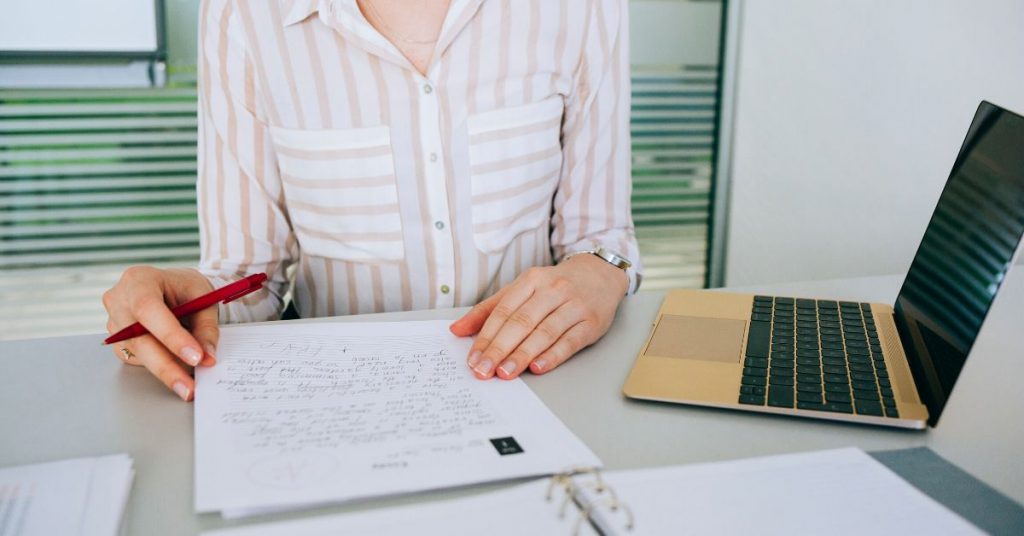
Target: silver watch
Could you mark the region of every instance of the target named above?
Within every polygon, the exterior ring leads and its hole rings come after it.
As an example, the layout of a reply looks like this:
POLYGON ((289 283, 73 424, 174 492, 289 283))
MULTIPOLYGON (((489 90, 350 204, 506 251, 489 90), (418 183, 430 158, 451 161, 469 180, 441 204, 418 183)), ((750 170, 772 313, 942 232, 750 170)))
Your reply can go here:
POLYGON ((632 263, 622 255, 610 249, 600 246, 595 249, 573 252, 563 258, 563 262, 574 256, 582 254, 592 254, 598 257, 612 265, 625 271, 632 266, 632 263))

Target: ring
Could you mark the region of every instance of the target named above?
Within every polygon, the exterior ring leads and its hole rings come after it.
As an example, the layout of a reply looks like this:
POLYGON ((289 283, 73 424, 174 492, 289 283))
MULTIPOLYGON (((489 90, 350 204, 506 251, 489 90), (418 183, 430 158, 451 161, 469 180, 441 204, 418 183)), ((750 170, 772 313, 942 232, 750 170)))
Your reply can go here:
POLYGON ((127 347, 121 347, 120 352, 124 357, 123 361, 126 362, 136 357, 127 347))

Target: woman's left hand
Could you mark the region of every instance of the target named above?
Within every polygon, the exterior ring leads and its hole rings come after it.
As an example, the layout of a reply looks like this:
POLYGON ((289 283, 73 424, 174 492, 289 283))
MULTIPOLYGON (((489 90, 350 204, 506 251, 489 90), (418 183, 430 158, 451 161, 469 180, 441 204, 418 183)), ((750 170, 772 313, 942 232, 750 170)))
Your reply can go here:
POLYGON ((557 367, 577 352, 595 342, 608 330, 628 285, 628 278, 624 271, 593 255, 581 253, 555 266, 530 268, 514 281, 477 305, 449 327, 459 337, 478 334, 468 356, 468 364, 479 379, 486 379, 495 375, 504 379, 514 379, 528 368, 535 374, 545 373, 557 367))

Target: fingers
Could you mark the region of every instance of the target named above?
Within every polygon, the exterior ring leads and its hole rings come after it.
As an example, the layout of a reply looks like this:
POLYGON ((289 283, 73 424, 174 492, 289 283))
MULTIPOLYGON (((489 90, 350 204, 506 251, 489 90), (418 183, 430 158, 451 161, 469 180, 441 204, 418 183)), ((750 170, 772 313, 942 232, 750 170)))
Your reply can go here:
MULTIPOLYGON (((546 317, 536 327, 496 369, 494 374, 503 379, 513 379, 525 371, 537 359, 539 355, 549 348, 565 333, 584 320, 571 303, 563 303, 553 312, 546 317)), ((541 363, 540 370, 547 370, 545 364, 541 363)))
MULTIPOLYGON (((484 349, 479 363, 501 364, 493 372, 503 379, 510 379, 516 377, 538 353, 544 350, 575 322, 567 316, 571 313, 566 310, 559 316, 548 321, 549 316, 564 304, 568 296, 565 287, 557 284, 537 292, 525 303, 510 315, 488 346, 484 349), (531 337, 535 339, 525 346, 522 345, 531 337)), ((486 373, 479 364, 475 369, 479 375, 486 373)))
POLYGON ((535 374, 542 374, 556 368, 578 352, 596 340, 591 333, 592 329, 586 322, 577 323, 567 331, 550 347, 530 363, 530 370, 535 374))
POLYGON ((483 379, 488 378, 493 374, 494 368, 515 346, 508 348, 506 352, 502 353, 499 348, 495 348, 485 357, 485 353, 498 333, 512 316, 533 294, 533 286, 521 281, 517 281, 505 289, 504 295, 492 308, 477 336, 471 348, 467 362, 479 378, 483 379))
POLYGON ((200 345, 204 353, 203 359, 199 364, 203 366, 211 366, 216 363, 216 350, 219 339, 218 307, 210 307, 194 314, 190 320, 192 334, 200 345))
POLYGON ((131 315, 139 322, 164 346, 189 365, 195 366, 199 364, 203 356, 202 346, 180 323, 167 306, 159 287, 152 285, 136 285, 131 294, 134 299, 130 306, 131 315))
POLYGON ((117 348, 126 348, 136 357, 132 360, 138 360, 144 366, 166 386, 186 402, 192 400, 194 393, 194 380, 176 357, 150 335, 146 335, 121 343, 117 348))
POLYGON ((473 335, 480 331, 488 317, 504 295, 507 287, 505 287, 498 291, 498 292, 482 301, 472 308, 462 317, 451 324, 449 328, 452 333, 459 337, 464 337, 473 335))

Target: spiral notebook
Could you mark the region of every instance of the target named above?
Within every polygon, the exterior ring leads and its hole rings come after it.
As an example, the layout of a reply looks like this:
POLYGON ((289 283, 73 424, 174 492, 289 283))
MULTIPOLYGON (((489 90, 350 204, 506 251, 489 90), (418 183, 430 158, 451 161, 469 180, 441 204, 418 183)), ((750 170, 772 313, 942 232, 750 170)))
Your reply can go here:
POLYGON ((978 528, 915 488, 859 449, 841 449, 722 462, 602 473, 591 469, 578 469, 503 490, 460 499, 210 532, 206 536, 302 536, 372 533, 376 536, 406 534, 489 534, 568 534, 643 535, 668 534, 876 534, 983 534, 978 528))

